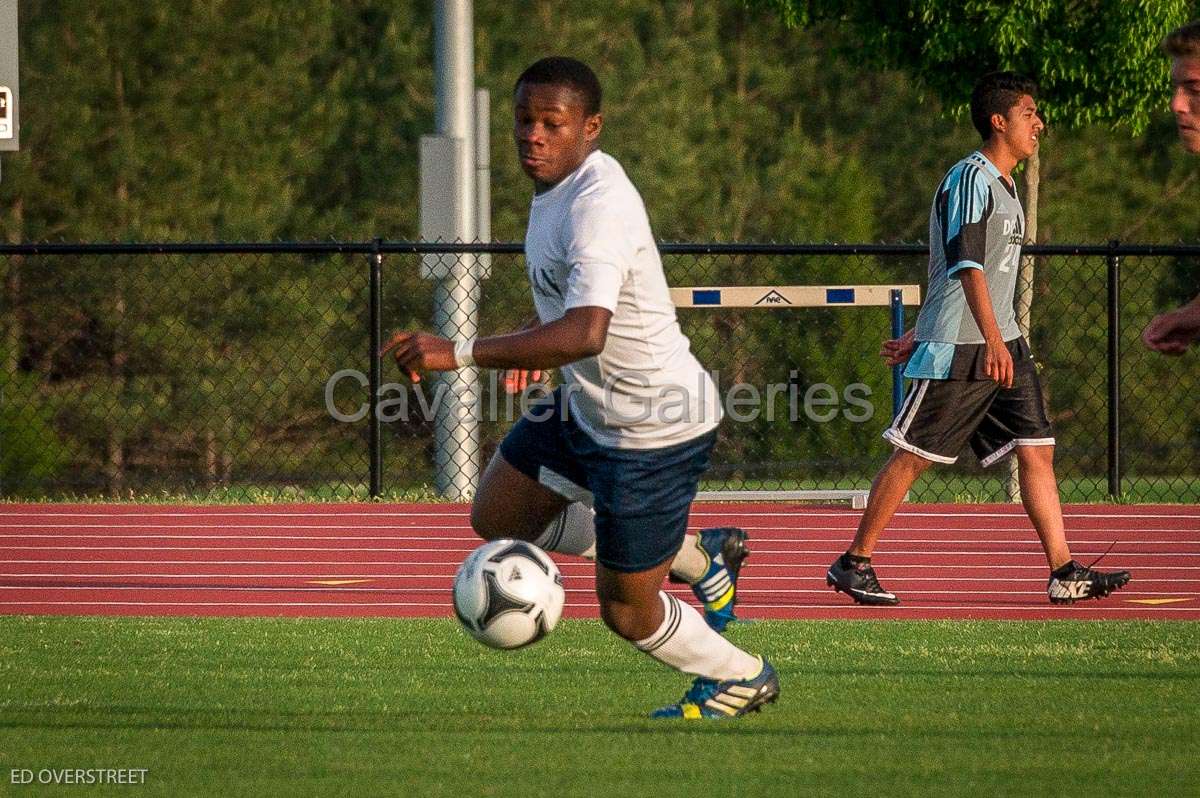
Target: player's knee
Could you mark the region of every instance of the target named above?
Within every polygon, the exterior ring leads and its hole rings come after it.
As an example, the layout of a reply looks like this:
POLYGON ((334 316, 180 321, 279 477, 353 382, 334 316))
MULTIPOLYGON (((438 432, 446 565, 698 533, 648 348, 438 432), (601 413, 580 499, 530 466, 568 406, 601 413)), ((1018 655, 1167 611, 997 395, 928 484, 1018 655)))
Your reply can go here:
POLYGON ((472 505, 470 521, 473 530, 481 538, 488 541, 507 538, 536 542, 544 528, 526 515, 515 515, 512 507, 500 506, 487 502, 476 501, 472 505))
POLYGON ((508 536, 496 521, 495 514, 487 511, 486 503, 477 501, 472 504, 470 522, 473 530, 479 537, 485 540, 494 540, 508 536))
POLYGON ((656 595, 653 601, 648 603, 631 603, 620 601, 598 594, 601 618, 607 627, 619 636, 630 641, 643 640, 653 635, 662 620, 655 617, 655 609, 661 607, 661 601, 656 595))
POLYGON ((622 638, 631 641, 643 640, 651 636, 656 628, 653 617, 640 606, 607 600, 601 598, 600 605, 600 613, 603 621, 608 628, 622 638))
POLYGON ((915 478, 920 475, 932 465, 931 461, 914 453, 903 450, 897 450, 895 456, 897 463, 910 474, 915 478))
POLYGON ((1055 446, 1051 445, 1023 445, 1017 447, 1018 463, 1028 468, 1053 468, 1055 446))

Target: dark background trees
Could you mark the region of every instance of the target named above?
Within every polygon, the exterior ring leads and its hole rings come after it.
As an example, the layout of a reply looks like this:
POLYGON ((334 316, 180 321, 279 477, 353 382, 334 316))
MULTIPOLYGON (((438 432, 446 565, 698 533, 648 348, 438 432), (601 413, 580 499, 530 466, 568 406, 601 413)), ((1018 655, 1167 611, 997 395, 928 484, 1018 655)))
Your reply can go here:
MULTIPOLYGON (((417 233, 417 142, 433 128, 432 23, 427 5, 372 2, 58 2, 26 0, 21 4, 23 151, 6 157, 0 189, 0 228, 6 241, 413 239, 417 233)), ((931 192, 946 169, 978 140, 953 98, 929 91, 933 73, 915 75, 893 62, 846 56, 860 47, 861 29, 815 14, 803 30, 787 29, 774 9, 710 3, 621 0, 609 3, 476 4, 476 83, 492 91, 493 234, 498 240, 521 240, 530 190, 513 157, 507 103, 513 79, 527 63, 548 53, 570 53, 594 65, 606 90, 604 148, 619 159, 643 194, 657 235, 664 240, 897 242, 925 240, 931 192)), ((280 478, 320 479, 330 458, 354 458, 359 435, 319 419, 322 382, 338 367, 358 365, 365 285, 360 262, 277 258, 2 259, 5 464, 12 458, 16 427, 53 430, 41 458, 4 466, 6 487, 20 474, 103 473, 94 489, 128 488, 130 472, 179 470, 207 484, 237 479, 245 457, 277 443, 280 478)), ((1146 91, 1136 134, 1060 103, 1074 124, 1055 125, 1043 145, 1040 242, 1200 242, 1200 164, 1175 145, 1165 80, 1146 91)), ((715 330, 751 353, 805 365, 806 380, 843 384, 865 377, 857 362, 884 330, 848 314, 801 318, 782 340, 776 321, 754 315, 715 330)), ((1055 360, 1052 403, 1064 413, 1095 412, 1088 380, 1095 375, 1103 283, 1050 271, 1034 283, 1034 303, 1055 309, 1035 322, 1035 342, 1072 342, 1077 369, 1055 360)), ((924 281, 919 261, 676 259, 666 261, 674 284, 924 281)), ((828 427, 766 429, 739 442, 729 456, 810 462, 814 451, 842 448, 874 459, 878 443, 861 426, 838 431, 828 427)), ((1196 265, 1166 260, 1129 264, 1129 324, 1195 288, 1196 265)), ((386 307, 389 323, 426 317, 428 290, 413 259, 388 260, 386 307)), ((1173 469, 1195 469, 1174 436, 1198 424, 1195 410, 1154 406, 1151 421, 1139 420, 1147 449, 1175 457, 1173 469)), ((516 306, 523 272, 516 258, 497 260, 489 292, 516 306)), ((1130 379, 1164 380, 1171 363, 1135 360, 1130 379)), ((764 364, 743 360, 717 365, 732 379, 764 364)), ((1047 48, 1047 69, 1086 57, 1047 48)), ((712 322, 688 319, 693 336, 712 322)))

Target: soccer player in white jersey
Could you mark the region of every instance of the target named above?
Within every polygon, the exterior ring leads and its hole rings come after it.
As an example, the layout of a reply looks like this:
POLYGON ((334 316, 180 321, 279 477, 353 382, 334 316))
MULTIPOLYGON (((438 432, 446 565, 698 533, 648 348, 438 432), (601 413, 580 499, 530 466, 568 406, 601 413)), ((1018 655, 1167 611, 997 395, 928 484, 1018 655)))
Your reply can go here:
POLYGON ((531 541, 545 549, 594 558, 601 616, 610 629, 656 660, 697 678, 681 700, 653 712, 654 717, 723 718, 740 716, 777 699, 778 676, 768 661, 741 650, 717 633, 746 543, 741 530, 707 530, 698 537, 685 535, 689 508, 716 437, 720 413, 716 387, 690 351, 689 342, 680 329, 642 199, 616 160, 597 149, 603 123, 600 84, 591 69, 575 59, 555 57, 538 60, 519 77, 514 88, 514 136, 521 167, 535 184, 524 251, 539 324, 517 333, 456 341, 416 332, 395 333, 385 348, 414 380, 422 370, 450 370, 468 365, 517 370, 561 369, 563 384, 548 401, 535 405, 511 430, 485 472, 472 509, 472 526, 485 540, 509 537, 531 541), (669 572, 693 584, 710 617, 660 589, 669 572))
POLYGON ((1100 572, 1073 561, 1067 542, 1053 464, 1054 440, 1032 354, 1015 321, 1014 300, 1019 259, 1024 235, 1024 216, 1010 172, 1035 152, 1044 126, 1036 107, 1034 82, 1013 72, 985 74, 974 88, 971 100, 971 120, 985 143, 950 169, 935 193, 930 218, 929 287, 914 331, 884 346, 892 364, 907 361, 905 376, 913 380, 901 409, 884 436, 896 450, 877 476, 851 547, 828 568, 826 583, 862 604, 893 605, 900 599, 881 587, 871 564, 872 549, 912 484, 933 463, 953 463, 967 444, 986 467, 1016 452, 1022 501, 1042 543, 1050 569, 1046 592, 1054 604, 1105 596, 1129 582, 1129 572, 1100 572))
MULTIPOLYGON (((1172 60, 1171 75, 1173 89, 1170 107, 1176 118, 1178 131, 1182 144, 1191 153, 1200 154, 1200 20, 1196 20, 1174 31, 1164 39, 1162 48, 1172 60)), ((1181 355, 1200 338, 1200 294, 1176 310, 1160 314, 1143 331, 1143 341, 1150 349, 1170 355, 1181 355)))

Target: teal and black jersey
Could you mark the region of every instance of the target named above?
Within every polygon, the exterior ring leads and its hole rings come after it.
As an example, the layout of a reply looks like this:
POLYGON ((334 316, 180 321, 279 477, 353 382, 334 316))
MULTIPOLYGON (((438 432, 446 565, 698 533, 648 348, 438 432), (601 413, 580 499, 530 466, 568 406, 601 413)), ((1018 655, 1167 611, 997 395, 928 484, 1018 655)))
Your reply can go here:
POLYGON ((955 277, 966 268, 983 270, 996 319, 1005 342, 1021 336, 1014 313, 1014 298, 1024 226, 1023 210, 1014 187, 1002 178, 997 168, 978 150, 951 167, 936 191, 930 216, 929 284, 916 329, 917 346, 904 372, 907 377, 929 379, 948 379, 956 350, 983 344, 985 340, 968 306, 960 280, 955 277))

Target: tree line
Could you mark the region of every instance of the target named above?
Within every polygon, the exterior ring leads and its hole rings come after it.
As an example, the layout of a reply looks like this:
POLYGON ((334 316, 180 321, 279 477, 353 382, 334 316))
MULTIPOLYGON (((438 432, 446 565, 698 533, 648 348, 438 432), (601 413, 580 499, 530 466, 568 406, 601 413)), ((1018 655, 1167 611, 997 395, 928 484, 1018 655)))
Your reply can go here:
MULTIPOLYGON (((417 145, 433 127, 432 21, 428 4, 147 0, 141 3, 24 1, 21 6, 22 153, 4 155, 0 223, 6 241, 80 241, 410 239, 417 235, 417 145)), ((798 30, 786 28, 773 8, 726 4, 621 0, 611 3, 476 4, 476 84, 491 90, 492 229, 497 240, 521 240, 531 191, 513 156, 507 100, 520 69, 542 55, 566 52, 593 64, 605 88, 603 148, 620 160, 643 195, 656 233, 663 240, 898 242, 925 239, 932 192, 946 169, 978 143, 966 117, 898 65, 855 61, 856 28, 818 14, 798 30)), ((339 367, 363 365, 366 283, 362 264, 351 258, 0 258, 4 296, 2 356, 4 493, 37 492, 74 480, 81 490, 114 491, 178 473, 208 485, 253 478, 315 481, 363 471, 362 430, 330 425, 319 404, 325 378, 339 367)), ((1043 145, 1039 241, 1200 241, 1198 166, 1175 147, 1164 82, 1139 132, 1100 125, 1051 126, 1043 145)), ((1103 348, 1103 282, 1063 272, 1074 260, 1036 278, 1034 341, 1054 342, 1051 402, 1069 439, 1072 419, 1097 413, 1092 383, 1103 348)), ((709 347, 714 359, 746 353, 731 369, 753 370, 779 352, 816 376, 854 380, 858 362, 884 332, 847 316, 816 316, 784 331, 762 317, 705 326, 726 337, 709 347)), ((779 280, 826 283, 880 279, 922 282, 923 264, 856 260, 762 261, 697 259, 667 263, 673 282, 693 284, 779 280)), ((810 463, 817 452, 854 452, 869 460, 879 444, 863 429, 768 430, 731 439, 729 458, 810 463)), ((1127 265, 1128 325, 1194 290, 1200 263, 1168 258, 1127 265)), ((1148 404, 1135 421, 1147 464, 1194 470, 1176 431, 1194 452, 1200 418, 1176 407, 1148 404)), ((411 258, 387 261, 385 311, 388 326, 425 322, 431 290, 411 258)), ((529 311, 519 259, 499 259, 485 294, 504 306, 484 313, 487 325, 514 324, 529 311)), ((428 429, 413 427, 393 436, 394 470, 419 483, 428 459, 428 429)), ((1160 361, 1137 362, 1130 391, 1180 378, 1160 361)))

